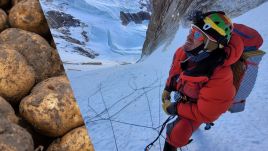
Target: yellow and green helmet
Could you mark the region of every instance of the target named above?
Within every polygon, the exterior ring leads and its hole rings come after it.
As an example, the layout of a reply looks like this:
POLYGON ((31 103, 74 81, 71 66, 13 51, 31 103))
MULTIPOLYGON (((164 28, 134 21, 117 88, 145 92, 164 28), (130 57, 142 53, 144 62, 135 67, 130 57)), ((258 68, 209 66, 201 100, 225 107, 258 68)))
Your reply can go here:
POLYGON ((198 28, 206 34, 208 38, 224 46, 227 46, 231 38, 231 34, 233 29, 233 25, 231 19, 225 15, 225 13, 221 11, 213 11, 205 13, 204 13, 197 11, 192 18, 194 26, 198 27, 198 28))

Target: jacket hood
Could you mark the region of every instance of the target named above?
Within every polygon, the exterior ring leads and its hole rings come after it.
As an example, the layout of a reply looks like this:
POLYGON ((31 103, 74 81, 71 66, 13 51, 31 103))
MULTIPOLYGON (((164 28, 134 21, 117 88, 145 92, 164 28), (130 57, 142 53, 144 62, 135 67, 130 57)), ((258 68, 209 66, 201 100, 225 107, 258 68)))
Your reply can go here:
POLYGON ((235 33, 232 33, 232 35, 229 43, 227 44, 229 45, 224 48, 224 49, 227 54, 227 57, 225 61, 224 62, 223 66, 229 66, 233 64, 238 61, 241 56, 243 52, 244 48, 243 40, 240 37, 240 36, 235 33))

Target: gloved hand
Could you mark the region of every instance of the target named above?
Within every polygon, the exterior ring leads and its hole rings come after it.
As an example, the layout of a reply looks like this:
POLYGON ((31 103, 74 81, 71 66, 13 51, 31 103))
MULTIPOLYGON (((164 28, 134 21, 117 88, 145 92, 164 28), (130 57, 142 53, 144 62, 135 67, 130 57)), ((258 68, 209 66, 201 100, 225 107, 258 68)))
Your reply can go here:
POLYGON ((164 100, 162 103, 162 108, 167 115, 171 115, 170 114, 167 110, 170 105, 171 105, 171 101, 169 100, 164 100))
POLYGON ((176 115, 177 113, 177 102, 172 102, 170 101, 171 97, 170 96, 170 92, 169 92, 165 90, 164 90, 162 94, 162 107, 165 113, 169 115, 176 115))
POLYGON ((163 104, 162 102, 162 107, 164 111, 167 115, 173 115, 173 116, 177 115, 177 106, 178 102, 172 102, 169 100, 164 100, 163 104))
POLYGON ((170 100, 171 99, 170 94, 171 93, 166 90, 164 90, 162 94, 162 102, 163 104, 165 100, 170 100))

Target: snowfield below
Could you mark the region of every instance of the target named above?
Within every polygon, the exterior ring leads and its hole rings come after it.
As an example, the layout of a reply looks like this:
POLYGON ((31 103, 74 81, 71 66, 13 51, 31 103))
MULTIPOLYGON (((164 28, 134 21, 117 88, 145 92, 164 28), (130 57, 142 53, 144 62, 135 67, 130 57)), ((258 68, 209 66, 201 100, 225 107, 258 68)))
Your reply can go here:
MULTIPOLYGON (((67 71, 76 98, 78 102, 96 151, 112 151, 116 150, 123 151, 139 151, 144 150, 145 146, 155 139, 162 123, 168 116, 162 111, 160 98, 168 73, 173 55, 176 49, 184 43, 189 29, 184 29, 180 28, 172 42, 161 46, 149 57, 142 62, 123 66, 115 66, 108 68, 89 71, 67 71)), ((268 66, 268 55, 265 55, 259 67, 259 71, 257 81, 251 95, 248 97, 245 112, 234 114, 227 112, 217 120, 211 130, 207 131, 203 130, 204 124, 194 133, 192 137, 194 141, 181 149, 188 151, 251 151, 266 150, 268 147, 268 120, 267 116, 268 108, 268 74, 267 70, 268 66)), ((264 39, 264 45, 260 48, 268 53, 268 17, 263 16, 268 13, 268 1, 262 5, 235 19, 234 22, 245 24, 258 30, 262 35, 264 39)), ((162 150, 165 136, 165 131, 160 138, 150 150, 155 151, 162 150)), ((112 36, 111 40, 115 40, 112 36)), ((132 44, 131 40, 128 44, 132 44)))

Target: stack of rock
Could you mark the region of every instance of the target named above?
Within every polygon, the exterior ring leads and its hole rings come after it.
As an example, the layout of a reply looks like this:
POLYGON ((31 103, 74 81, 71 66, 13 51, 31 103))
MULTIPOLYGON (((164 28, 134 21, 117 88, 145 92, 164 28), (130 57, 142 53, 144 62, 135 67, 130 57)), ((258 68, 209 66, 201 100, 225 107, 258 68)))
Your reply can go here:
POLYGON ((48 26, 38 0, 0 0, 0 84, 0 151, 40 151, 44 150, 53 151, 94 151, 93 147, 91 143, 80 112, 72 91, 69 81, 66 76, 60 59, 56 49, 48 26))

